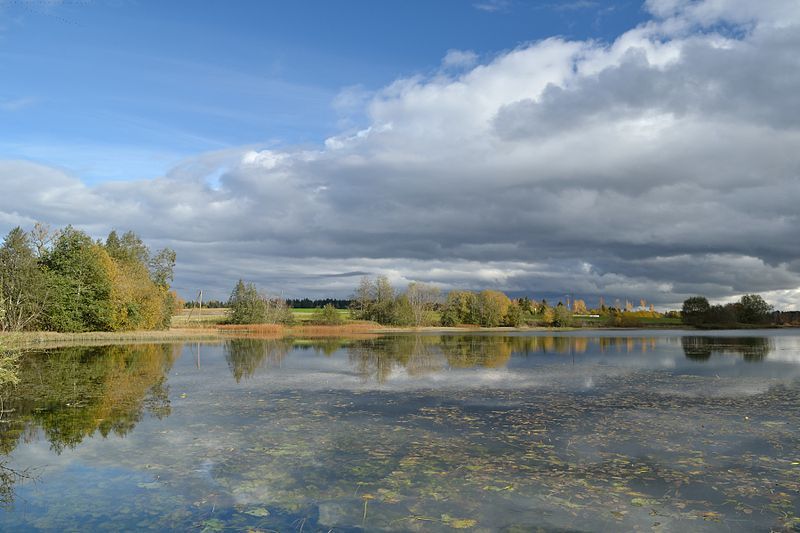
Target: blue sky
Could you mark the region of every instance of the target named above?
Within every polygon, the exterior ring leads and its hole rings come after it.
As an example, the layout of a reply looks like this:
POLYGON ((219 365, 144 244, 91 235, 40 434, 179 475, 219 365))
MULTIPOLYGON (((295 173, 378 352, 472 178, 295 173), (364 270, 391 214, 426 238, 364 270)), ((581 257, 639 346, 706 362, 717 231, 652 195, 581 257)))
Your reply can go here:
POLYGON ((396 79, 437 69, 449 49, 469 50, 486 59, 528 42, 559 35, 572 39, 610 40, 647 17, 639 1, 473 1, 459 0, 382 2, 349 0, 339 2, 321 1, 177 1, 161 2, 109 1, 0 1, 0 122, 0 157, 22 158, 63 168, 87 182, 156 177, 183 158, 199 153, 243 145, 276 146, 317 143, 342 130, 359 126, 357 117, 344 119, 336 97, 343 90, 374 91, 396 79))

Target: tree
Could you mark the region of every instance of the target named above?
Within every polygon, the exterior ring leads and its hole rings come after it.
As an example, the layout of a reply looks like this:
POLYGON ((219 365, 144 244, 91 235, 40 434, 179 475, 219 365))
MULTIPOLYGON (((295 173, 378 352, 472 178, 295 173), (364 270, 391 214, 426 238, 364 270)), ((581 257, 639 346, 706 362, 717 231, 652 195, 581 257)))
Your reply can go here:
POLYGON ((710 306, 708 300, 702 296, 695 296, 686 299, 683 303, 682 310, 682 319, 685 324, 694 325, 701 325, 706 321, 710 306))
POLYGON ((406 291, 406 295, 413 319, 413 324, 418 327, 425 325, 431 324, 433 320, 432 315, 434 306, 439 299, 440 293, 439 288, 428 284, 417 282, 411 282, 406 291))
POLYGON ((485 290, 478 293, 477 305, 479 324, 484 327, 496 327, 502 324, 511 302, 505 294, 499 291, 493 290, 485 290))
POLYGON ((584 300, 580 299, 573 300, 573 313, 578 314, 589 314, 584 300))
POLYGON ((48 328, 58 331, 108 331, 113 329, 113 313, 111 300, 112 284, 111 276, 113 261, 103 247, 93 242, 88 235, 68 225, 60 234, 53 247, 44 258, 43 264, 53 276, 49 280, 51 296, 47 302, 46 319, 48 328))
POLYGON ((553 311, 553 316, 552 325, 555 327, 569 327, 572 323, 572 314, 570 310, 565 306, 558 304, 553 311))
POLYGON ((228 302, 228 321, 233 324, 255 324, 260 323, 291 324, 293 320, 293 314, 282 298, 271 298, 260 293, 254 284, 250 283, 245 284, 240 278, 233 290, 228 302))
POLYGON ((771 313, 773 309, 759 294, 746 294, 739 299, 738 316, 738 321, 747 324, 760 324, 768 322, 771 313))
POLYGON ((356 319, 366 319, 370 307, 373 302, 374 287, 372 282, 367 276, 363 276, 360 281, 359 285, 352 297, 351 310, 352 317, 356 319))
POLYGON ((476 296, 473 292, 453 290, 448 293, 442 312, 441 321, 443 326, 450 327, 465 324, 476 324, 479 319, 475 316, 476 304, 476 296))
POLYGON ((395 291, 388 278, 382 275, 377 277, 373 286, 373 296, 372 294, 373 304, 371 314, 371 319, 381 324, 392 324, 394 316, 394 311, 393 307, 395 298, 395 291))
POLYGON ((165 248, 158 251, 153 257, 149 259, 149 267, 151 278, 155 284, 161 287, 168 288, 174 277, 174 269, 176 262, 176 252, 169 248, 165 248))
POLYGON ((553 308, 545 304, 541 308, 541 323, 546 326, 552 326, 555 321, 555 312, 553 308))
POLYGON ((52 245, 58 238, 60 231, 58 230, 52 230, 49 225, 40 222, 36 222, 33 228, 28 234, 35 253, 38 259, 44 257, 50 249, 52 245))
POLYGON ((729 325, 737 323, 738 310, 737 312, 738 304, 727 304, 725 305, 716 305, 710 306, 704 317, 704 322, 707 323, 717 325, 729 325))
POLYGON ((512 301, 508 307, 504 320, 505 325, 511 327, 520 327, 523 322, 523 311, 521 306, 516 302, 512 301))
POLYGON ((259 293, 255 285, 251 283, 246 284, 240 279, 237 283, 232 292, 228 302, 228 321, 233 324, 248 324, 265 323, 267 320, 267 308, 265 299, 259 293))
POLYGON ((0 248, 0 304, 2 315, 0 322, 1 329, 16 331, 37 326, 44 310, 47 293, 45 276, 39 268, 38 262, 27 235, 21 228, 17 227, 9 232, 0 248))

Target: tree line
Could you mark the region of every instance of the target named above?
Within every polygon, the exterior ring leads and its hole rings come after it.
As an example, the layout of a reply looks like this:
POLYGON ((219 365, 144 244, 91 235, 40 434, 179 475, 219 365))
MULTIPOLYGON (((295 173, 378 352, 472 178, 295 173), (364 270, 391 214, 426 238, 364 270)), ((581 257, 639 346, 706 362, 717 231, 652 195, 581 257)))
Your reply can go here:
POLYGON ((129 231, 122 234, 112 231, 105 240, 94 240, 87 234, 71 226, 55 231, 38 222, 30 232, 17 227, 7 234, 0 248, 0 328, 5 331, 39 330, 65 332, 138 330, 168 328, 178 298, 170 289, 176 257, 175 252, 168 248, 152 252, 135 233, 129 231))
POLYGON ((464 290, 453 290, 443 296, 439 288, 430 284, 415 282, 410 283, 405 292, 396 291, 386 276, 379 276, 373 280, 367 277, 362 279, 352 298, 351 313, 354 319, 374 321, 384 325, 405 326, 443 326, 474 325, 485 327, 536 325, 563 327, 573 325, 573 311, 560 302, 554 306, 549 305, 545 299, 539 302, 526 298, 512 299, 502 292, 495 290, 470 291, 464 290))
POLYGON ((773 307, 766 302, 759 294, 746 294, 741 297, 739 301, 722 305, 711 305, 705 296, 694 296, 686 299, 683 303, 681 314, 683 322, 688 325, 699 327, 711 327, 741 324, 750 325, 765 325, 773 322, 773 307))

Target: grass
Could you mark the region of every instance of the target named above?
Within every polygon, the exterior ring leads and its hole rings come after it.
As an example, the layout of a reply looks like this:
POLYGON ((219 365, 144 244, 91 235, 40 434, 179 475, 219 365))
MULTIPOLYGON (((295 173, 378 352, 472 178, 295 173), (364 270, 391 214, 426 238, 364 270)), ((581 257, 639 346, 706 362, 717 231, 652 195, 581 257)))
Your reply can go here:
MULTIPOLYGON (((312 320, 314 313, 317 310, 313 308, 291 308, 294 317, 297 322, 307 322, 312 320)), ((336 311, 343 320, 350 320, 350 311, 346 309, 337 309, 336 311)))
MULTIPOLYGON (((211 308, 201 310, 183 309, 173 316, 171 324, 171 328, 186 328, 209 327, 220 325, 225 323, 227 316, 227 308, 211 308)), ((300 323, 312 321, 316 309, 313 308, 292 308, 291 310, 295 321, 300 323)), ((343 320, 349 320, 350 316, 349 310, 343 309, 337 309, 337 312, 343 320)))
POLYGON ((220 334, 216 329, 202 328, 183 328, 179 329, 148 331, 65 333, 53 332, 20 332, 0 334, 0 341, 10 348, 48 348, 81 345, 81 346, 123 343, 128 344, 162 342, 180 342, 190 340, 215 340, 220 338, 220 334))
POLYGON ((201 310, 195 309, 182 309, 172 317, 171 328, 209 328, 224 323, 227 318, 227 308, 210 308, 201 310))

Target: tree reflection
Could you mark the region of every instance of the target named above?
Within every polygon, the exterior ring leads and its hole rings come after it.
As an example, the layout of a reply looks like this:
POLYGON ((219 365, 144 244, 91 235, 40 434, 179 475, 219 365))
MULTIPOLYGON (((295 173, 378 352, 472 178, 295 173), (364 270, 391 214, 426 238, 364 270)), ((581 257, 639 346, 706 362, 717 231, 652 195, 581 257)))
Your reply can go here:
POLYGON ((681 337, 681 343, 685 356, 690 359, 700 361, 708 360, 714 354, 722 355, 727 354, 740 356, 747 362, 757 362, 763 360, 774 348, 774 343, 772 339, 764 337, 719 337, 697 336, 681 337))
POLYGON ((246 338, 242 339, 235 339, 227 341, 225 345, 225 357, 232 375, 238 384, 243 379, 251 378, 259 368, 265 365, 278 366, 291 350, 293 343, 292 339, 259 339, 246 338))
MULTIPOLYGON (((37 439, 42 432, 53 450, 58 455, 65 449, 75 447, 88 437, 98 432, 104 437, 111 435, 126 436, 142 418, 144 412, 159 418, 170 415, 170 408, 166 375, 178 354, 179 346, 165 345, 127 345, 99 347, 74 347, 28 354, 20 360, 18 374, 20 381, 16 386, 8 386, 0 390, 2 409, 0 416, 0 453, 8 456, 21 441, 28 442, 37 439)), ((0 500, 8 502, 11 498, 13 482, 22 475, 2 466, 0 472, 0 500)))

